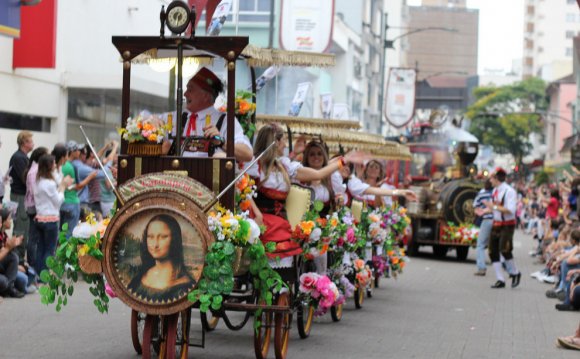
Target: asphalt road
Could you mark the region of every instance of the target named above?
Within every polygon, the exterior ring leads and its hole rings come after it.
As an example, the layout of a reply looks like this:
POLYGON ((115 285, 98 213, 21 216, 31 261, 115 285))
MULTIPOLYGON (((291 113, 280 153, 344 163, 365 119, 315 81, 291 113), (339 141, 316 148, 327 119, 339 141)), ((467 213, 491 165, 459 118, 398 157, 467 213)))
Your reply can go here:
MULTIPOLYGON (((450 253, 448 260, 436 260, 430 257, 430 248, 421 248, 425 253, 411 262, 397 280, 384 279, 380 288, 375 290, 373 298, 365 300, 363 309, 355 310, 352 298, 348 301, 341 323, 333 323, 329 315, 316 319, 310 338, 302 340, 293 327, 288 357, 329 359, 360 358, 580 358, 580 353, 556 348, 555 341, 557 336, 572 334, 580 320, 579 312, 559 312, 554 309, 555 300, 546 298, 543 293, 550 287, 531 278, 528 274, 540 268, 527 254, 533 244, 529 237, 518 233, 516 237, 516 261, 524 275, 520 288, 493 290, 488 287, 495 281, 489 270, 487 277, 473 277, 475 251, 470 251, 468 262, 458 262, 453 259, 454 253, 450 253)), ((61 313, 56 313, 54 308, 42 305, 38 294, 29 295, 22 299, 5 299, 0 305, 0 358, 138 358, 132 347, 130 336, 130 309, 118 300, 113 300, 108 314, 102 315, 94 307, 86 284, 82 283, 75 288, 75 294, 61 313)), ((190 348, 189 358, 254 358, 251 324, 238 332, 231 332, 220 323, 217 329, 206 336, 205 348, 190 348)), ((199 320, 193 319, 195 330, 199 333, 199 320)), ((270 357, 274 356, 271 348, 270 357)))

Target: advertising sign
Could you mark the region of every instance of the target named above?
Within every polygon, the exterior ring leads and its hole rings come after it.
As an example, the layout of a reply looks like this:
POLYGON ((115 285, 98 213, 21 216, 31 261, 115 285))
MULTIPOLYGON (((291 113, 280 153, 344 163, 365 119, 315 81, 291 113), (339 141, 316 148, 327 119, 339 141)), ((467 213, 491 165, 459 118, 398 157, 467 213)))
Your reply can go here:
POLYGON ((401 68, 390 68, 388 82, 385 98, 385 115, 388 122, 396 128, 400 128, 406 125, 413 117, 415 105, 415 95, 416 73, 415 69, 401 68))
POLYGON ((320 94, 320 103, 322 115, 323 119, 327 119, 331 118, 332 111, 333 107, 333 97, 331 93, 320 94))
POLYGON ((298 116, 302 106, 306 98, 310 88, 311 84, 310 82, 304 82, 298 84, 296 92, 291 104, 290 109, 288 115, 291 116, 298 116))
POLYGON ((345 103, 337 103, 333 105, 332 117, 333 119, 346 120, 350 120, 349 109, 347 104, 345 103))
POLYGON ((331 44, 334 14, 334 0, 319 0, 315 1, 309 0, 282 0, 280 23, 280 28, 285 30, 280 32, 280 47, 285 50, 296 51, 319 52, 325 52, 330 49, 331 44))

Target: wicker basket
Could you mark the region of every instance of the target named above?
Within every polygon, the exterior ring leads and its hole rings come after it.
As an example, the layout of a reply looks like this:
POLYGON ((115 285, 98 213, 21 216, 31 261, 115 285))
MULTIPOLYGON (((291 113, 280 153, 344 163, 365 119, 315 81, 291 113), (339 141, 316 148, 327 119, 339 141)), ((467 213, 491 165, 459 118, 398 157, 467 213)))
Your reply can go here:
MULTIPOLYGON (((101 261, 89 255, 79 255, 78 257, 80 269, 86 274, 98 274, 103 272, 102 265, 101 261)), ((79 251, 82 246, 78 246, 77 248, 79 251)))
POLYGON ((162 154, 162 144, 152 143, 129 143, 127 152, 129 155, 142 156, 158 156, 162 154))

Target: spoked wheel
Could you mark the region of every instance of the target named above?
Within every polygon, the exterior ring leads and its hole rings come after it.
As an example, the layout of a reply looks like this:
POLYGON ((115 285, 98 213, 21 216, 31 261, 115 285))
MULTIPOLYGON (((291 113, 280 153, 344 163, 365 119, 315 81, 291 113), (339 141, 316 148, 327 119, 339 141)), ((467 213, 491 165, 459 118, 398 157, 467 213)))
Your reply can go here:
POLYGON ((213 331, 216 328, 219 321, 219 317, 213 315, 213 314, 210 309, 206 312, 200 312, 201 320, 203 329, 207 332, 213 331))
POLYGON ((297 325, 299 334, 302 339, 307 338, 310 334, 312 326, 314 313, 314 307, 306 302, 301 302, 297 309, 297 325))
POLYGON ((354 297, 355 305, 356 309, 358 309, 362 308, 362 305, 364 301, 364 288, 357 287, 355 290, 354 297))
MULTIPOLYGON (((176 357, 181 358, 180 356, 176 356, 177 352, 176 347, 177 343, 178 325, 181 313, 177 313, 165 317, 164 337, 164 341, 162 343, 162 348, 161 352, 160 357, 172 359, 176 357)), ((187 341, 185 344, 185 350, 187 353, 187 341)), ((179 345, 181 353, 183 351, 181 345, 179 345)))
POLYGON ((331 316, 333 321, 335 322, 339 322, 342 318, 343 310, 343 304, 338 304, 340 305, 333 306, 330 308, 331 312, 331 316))
POLYGON ((187 359, 188 355, 189 341, 189 333, 191 321, 191 309, 188 308, 180 312, 178 317, 176 333, 175 348, 175 357, 182 359, 187 359))
MULTIPOLYGON (((274 342, 276 359, 286 359, 287 353, 289 342, 290 329, 292 321, 292 314, 289 310, 288 312, 278 313, 275 314, 275 340, 274 342)), ((277 302, 277 305, 279 306, 290 307, 289 293, 287 292, 279 295, 277 302)))
POLYGON ((132 310, 131 317, 131 333, 132 343, 135 350, 138 354, 142 354, 143 330, 144 330, 146 314, 139 312, 135 310, 132 310))
MULTIPOLYGON (((262 310, 259 316, 257 311, 254 316, 254 321, 260 321, 260 325, 258 330, 254 330, 254 346, 256 359, 263 359, 267 358, 269 350, 272 328, 272 324, 273 318, 272 312, 262 310)), ((261 305, 265 305, 264 301, 260 300, 258 303, 261 305)), ((255 322, 254 326, 255 328, 257 324, 255 322)))
POLYGON ((161 347, 162 337, 162 328, 160 318, 159 316, 151 315, 147 315, 144 320, 143 334, 141 343, 142 355, 143 359, 150 359, 152 356, 152 348, 158 354, 162 357, 161 353, 162 353, 161 347))

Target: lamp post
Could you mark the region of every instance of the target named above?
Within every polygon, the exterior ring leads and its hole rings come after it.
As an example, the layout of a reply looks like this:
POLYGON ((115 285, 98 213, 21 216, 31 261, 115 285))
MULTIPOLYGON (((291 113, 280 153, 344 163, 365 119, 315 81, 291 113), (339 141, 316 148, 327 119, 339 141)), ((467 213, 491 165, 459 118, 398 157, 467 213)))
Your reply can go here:
POLYGON ((379 131, 382 137, 383 124, 385 84, 386 56, 386 50, 390 48, 394 48, 394 42, 404 37, 417 33, 427 31, 435 31, 458 32, 458 29, 443 27, 433 27, 415 28, 390 40, 387 39, 387 32, 389 28, 388 21, 388 14, 385 12, 383 19, 382 39, 383 41, 383 51, 381 65, 381 87, 379 101, 379 131))

